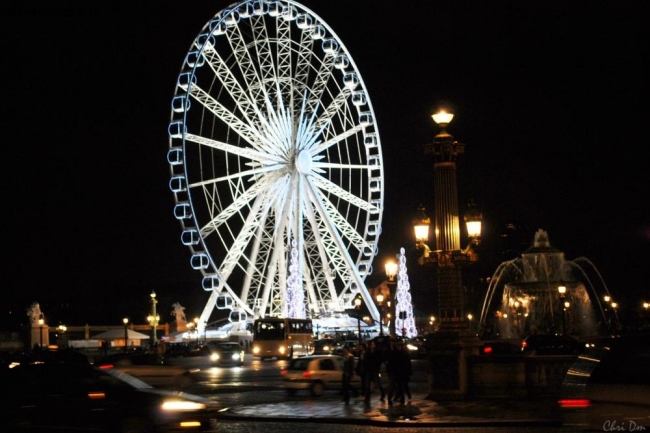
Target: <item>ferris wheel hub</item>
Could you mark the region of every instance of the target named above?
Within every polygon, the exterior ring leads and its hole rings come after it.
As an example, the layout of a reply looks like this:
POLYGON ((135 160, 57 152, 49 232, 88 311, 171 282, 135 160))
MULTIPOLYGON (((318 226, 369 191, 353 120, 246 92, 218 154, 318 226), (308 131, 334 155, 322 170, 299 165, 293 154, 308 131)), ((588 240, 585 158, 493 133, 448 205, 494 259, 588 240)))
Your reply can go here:
POLYGON ((295 164, 297 169, 299 173, 303 174, 307 174, 311 172, 312 166, 312 160, 310 155, 308 151, 303 150, 298 153, 295 159, 295 164))

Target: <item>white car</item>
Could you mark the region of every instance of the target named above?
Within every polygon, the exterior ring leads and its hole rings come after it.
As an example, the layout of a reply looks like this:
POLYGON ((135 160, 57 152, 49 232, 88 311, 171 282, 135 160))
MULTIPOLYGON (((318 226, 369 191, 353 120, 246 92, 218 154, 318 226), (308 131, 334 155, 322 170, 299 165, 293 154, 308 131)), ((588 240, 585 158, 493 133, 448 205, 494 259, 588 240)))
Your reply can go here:
MULTIPOLYGON (((325 390, 340 390, 342 387, 342 374, 344 361, 343 357, 335 355, 314 355, 292 359, 287 368, 281 371, 283 386, 291 396, 299 390, 309 390, 313 396, 321 396, 325 390)), ((351 384, 356 390, 360 392, 360 377, 355 374, 352 378, 351 384)))

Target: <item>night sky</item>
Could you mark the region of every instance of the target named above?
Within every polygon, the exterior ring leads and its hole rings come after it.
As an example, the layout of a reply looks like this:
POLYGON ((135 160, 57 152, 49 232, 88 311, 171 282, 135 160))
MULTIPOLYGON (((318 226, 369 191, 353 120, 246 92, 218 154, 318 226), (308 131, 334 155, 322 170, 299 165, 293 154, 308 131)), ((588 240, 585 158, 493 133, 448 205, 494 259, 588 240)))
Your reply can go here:
MULTIPOLYGON (((440 102, 446 101, 457 114, 448 131, 467 147, 457 163, 460 209, 472 198, 484 215, 486 249, 498 251, 501 229, 511 221, 531 236, 540 228, 547 231, 553 246, 565 252, 567 259, 586 257, 596 265, 613 295, 623 304, 650 300, 650 221, 647 191, 650 177, 645 155, 648 140, 650 32, 647 0, 575 1, 449 1, 313 0, 301 2, 328 23, 350 52, 369 91, 381 138, 385 168, 385 205, 383 231, 370 287, 383 280, 383 264, 403 247, 413 254, 412 220, 419 202, 432 212, 433 163, 422 155, 422 145, 431 141, 438 129, 429 116, 440 102)), ((38 301, 50 324, 119 324, 125 315, 144 322, 152 289, 157 292, 162 321, 172 320, 172 303, 181 302, 189 316, 199 315, 207 299, 199 272, 190 269, 190 251, 179 242, 180 226, 172 215, 174 200, 168 187, 167 130, 175 81, 190 45, 205 23, 231 2, 214 0, 62 1, 5 0, 0 8, 0 41, 3 60, 2 136, 3 158, 3 300, 0 311, 0 329, 12 329, 27 321, 26 308, 38 301)), ((408 262, 413 284, 424 284, 416 263, 408 262)))

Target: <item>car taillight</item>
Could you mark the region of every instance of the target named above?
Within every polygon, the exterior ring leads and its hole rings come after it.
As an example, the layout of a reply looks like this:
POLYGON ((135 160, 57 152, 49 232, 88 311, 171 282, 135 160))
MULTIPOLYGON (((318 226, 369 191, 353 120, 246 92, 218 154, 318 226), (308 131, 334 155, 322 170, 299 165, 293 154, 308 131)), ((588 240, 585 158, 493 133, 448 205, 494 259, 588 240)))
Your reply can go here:
POLYGON ((561 408, 585 408, 590 406, 590 400, 588 399, 562 399, 558 401, 558 402, 561 408))
POLYGON ((114 365, 112 364, 102 364, 97 367, 100 369, 110 369, 114 368, 114 365))
POLYGON ((527 347, 527 343, 525 342, 526 341, 522 342, 522 350, 523 350, 527 347))
POLYGON ((302 377, 306 379, 310 379, 312 374, 311 371, 307 370, 302 373, 302 377))
POLYGON ((286 375, 288 372, 288 370, 286 369, 281 370, 281 375, 286 375))
POLYGON ((484 346, 482 350, 483 354, 488 354, 492 353, 493 349, 491 346, 484 346))

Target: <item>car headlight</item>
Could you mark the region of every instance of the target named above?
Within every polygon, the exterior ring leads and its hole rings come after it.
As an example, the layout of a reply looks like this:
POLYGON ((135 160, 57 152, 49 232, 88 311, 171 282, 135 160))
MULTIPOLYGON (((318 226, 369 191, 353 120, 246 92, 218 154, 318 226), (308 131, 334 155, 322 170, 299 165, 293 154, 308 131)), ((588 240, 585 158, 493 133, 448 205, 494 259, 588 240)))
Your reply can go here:
POLYGON ((259 346, 254 346, 252 350, 253 354, 257 355, 258 354, 260 353, 260 349, 259 346))
POLYGON ((218 353, 212 353, 210 356, 211 361, 218 361, 220 357, 218 353))
POLYGON ((417 351, 418 349, 418 347, 414 345, 411 344, 407 344, 407 346, 408 350, 413 351, 417 351))
POLYGON ((235 360, 239 360, 240 355, 237 353, 233 353, 232 355, 232 359, 235 360))
POLYGON ((207 408, 205 404, 192 401, 188 400, 175 400, 167 400, 162 403, 161 409, 166 412, 192 411, 203 410, 207 408))

